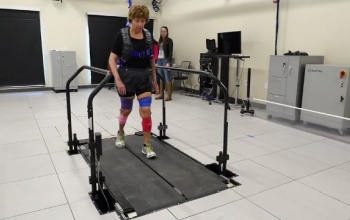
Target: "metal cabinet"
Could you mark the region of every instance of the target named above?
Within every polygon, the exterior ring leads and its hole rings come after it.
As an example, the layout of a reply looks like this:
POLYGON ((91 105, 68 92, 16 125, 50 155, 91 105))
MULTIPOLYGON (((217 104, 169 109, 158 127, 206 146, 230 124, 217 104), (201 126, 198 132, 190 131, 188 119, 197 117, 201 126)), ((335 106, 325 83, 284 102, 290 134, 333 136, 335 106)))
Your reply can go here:
MULTIPOLYGON (((51 72, 53 88, 54 91, 66 90, 66 83, 68 80, 77 70, 76 56, 76 52, 74 51, 50 51, 50 58, 51 72)), ((78 84, 77 79, 74 79, 71 83, 70 85, 70 89, 75 90, 79 89, 78 88, 78 84)))
POLYGON ((349 118, 350 116, 350 76, 349 78, 350 67, 343 66, 321 65, 307 65, 305 72, 304 90, 303 94, 302 107, 309 110, 316 111, 317 112, 302 111, 301 114, 301 120, 305 123, 311 123, 324 126, 338 130, 341 135, 344 131, 350 128, 350 121, 335 117, 329 116, 328 115, 332 115, 349 118), (320 114, 316 112, 326 113, 324 114, 320 114))
POLYGON ((267 103, 266 109, 267 109, 268 118, 275 117, 284 118, 295 122, 300 120, 300 111, 294 108, 286 107, 281 105, 273 104, 275 103, 292 106, 301 108, 304 74, 306 64, 323 64, 324 60, 324 56, 279 56, 271 55, 270 58, 269 71, 267 100, 274 103, 267 103))

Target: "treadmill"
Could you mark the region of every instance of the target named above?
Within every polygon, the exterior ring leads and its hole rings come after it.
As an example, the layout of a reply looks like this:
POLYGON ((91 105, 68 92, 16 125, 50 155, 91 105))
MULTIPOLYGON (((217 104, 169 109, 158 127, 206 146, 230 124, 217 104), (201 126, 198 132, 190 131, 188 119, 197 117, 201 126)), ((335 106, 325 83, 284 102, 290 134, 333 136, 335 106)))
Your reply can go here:
MULTIPOLYGON (((199 71, 177 68, 176 71, 204 75, 213 79, 225 94, 224 121, 223 149, 216 158, 217 163, 207 165, 203 164, 164 141, 169 138, 166 134, 166 112, 164 96, 162 101, 163 105, 163 121, 158 125, 159 135, 151 133, 151 143, 157 153, 157 158, 151 160, 146 158, 141 152, 143 141, 142 132, 137 132, 132 135, 125 135, 126 147, 121 149, 114 146, 115 138, 102 139, 102 135, 98 132, 94 133, 93 110, 93 99, 97 94, 110 80, 113 76, 110 71, 88 66, 81 66, 66 83, 66 92, 68 127, 68 155, 81 154, 84 159, 90 167, 91 174, 89 180, 91 187, 90 197, 100 215, 115 211, 121 219, 131 219, 180 204, 207 196, 240 185, 233 178, 238 176, 226 168, 229 157, 227 153, 227 140, 228 124, 227 120, 228 98, 228 92, 224 85, 213 75, 204 71, 199 71), (70 93, 69 84, 85 69, 105 75, 104 79, 91 93, 88 99, 88 124, 89 140, 79 140, 76 134, 72 132, 70 93)), ((171 70, 175 68, 158 66, 155 68, 171 70)), ((163 82, 163 77, 157 73, 163 82)))

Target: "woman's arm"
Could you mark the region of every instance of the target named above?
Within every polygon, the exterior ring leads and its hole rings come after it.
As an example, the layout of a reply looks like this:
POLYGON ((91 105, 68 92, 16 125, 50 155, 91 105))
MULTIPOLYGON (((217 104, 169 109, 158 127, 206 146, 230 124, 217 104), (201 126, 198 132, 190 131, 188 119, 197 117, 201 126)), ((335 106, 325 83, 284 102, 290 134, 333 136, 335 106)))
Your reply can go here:
POLYGON ((169 55, 168 60, 169 67, 170 67, 172 63, 173 51, 173 42, 171 38, 168 38, 168 51, 169 55))
POLYGON ((152 82, 153 88, 154 88, 157 95, 159 94, 159 90, 157 82, 156 71, 155 62, 154 57, 151 62, 152 78, 152 82))
POLYGON ((110 68, 115 80, 115 83, 117 87, 118 91, 121 95, 125 95, 126 94, 126 90, 125 86, 122 81, 118 72, 117 62, 118 58, 118 55, 114 54, 116 53, 111 52, 110 55, 109 60, 109 64, 110 68))
POLYGON ((112 73, 115 79, 115 81, 119 81, 121 80, 119 75, 117 65, 118 55, 114 54, 116 53, 111 52, 109 58, 109 65, 112 73))

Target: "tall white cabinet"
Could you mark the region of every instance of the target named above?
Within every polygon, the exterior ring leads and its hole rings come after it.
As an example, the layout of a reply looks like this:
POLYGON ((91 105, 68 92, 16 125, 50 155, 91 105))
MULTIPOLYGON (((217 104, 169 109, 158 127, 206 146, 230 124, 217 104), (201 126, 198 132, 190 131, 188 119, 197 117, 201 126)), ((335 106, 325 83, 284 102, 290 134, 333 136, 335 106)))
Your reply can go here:
MULTIPOLYGON (((69 78, 77 71, 76 52, 74 51, 50 51, 50 63, 52 78, 53 90, 55 91, 59 91, 66 90, 66 84, 69 78)), ((75 79, 71 82, 70 86, 70 90, 77 90, 78 88, 78 84, 77 79, 75 79)))
MULTIPOLYGON (((324 60, 324 56, 287 56, 271 55, 270 58, 267 101, 301 108, 303 85, 305 68, 306 64, 323 64, 324 60)), ((293 123, 300 120, 300 110, 270 103, 268 103, 266 107, 268 118, 275 117, 284 118, 292 121, 293 123)))
MULTIPOLYGON (((350 66, 318 65, 307 65, 305 73, 304 88, 303 94, 302 107, 306 109, 331 115, 340 116, 341 117, 350 118, 350 79, 349 75, 350 71, 350 66)), ((300 120, 304 122, 304 124, 310 123, 324 126, 338 130, 341 135, 343 135, 345 131, 350 129, 350 121, 344 119, 316 113, 312 112, 302 111, 300 120)))

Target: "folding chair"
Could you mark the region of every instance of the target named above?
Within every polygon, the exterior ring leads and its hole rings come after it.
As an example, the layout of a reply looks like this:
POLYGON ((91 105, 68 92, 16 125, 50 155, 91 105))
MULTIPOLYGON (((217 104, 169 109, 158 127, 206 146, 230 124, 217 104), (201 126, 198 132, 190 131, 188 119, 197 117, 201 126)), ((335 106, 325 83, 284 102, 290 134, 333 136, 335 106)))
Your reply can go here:
MULTIPOLYGON (((186 73, 180 71, 177 71, 177 76, 173 77, 173 83, 175 80, 179 80, 181 81, 180 83, 180 87, 182 82, 182 84, 184 89, 186 88, 184 81, 185 80, 189 79, 189 75, 190 74, 186 73)), ((191 62, 192 61, 182 61, 181 65, 177 68, 188 69, 189 69, 191 62)), ((191 88, 192 90, 192 85, 191 88)))

